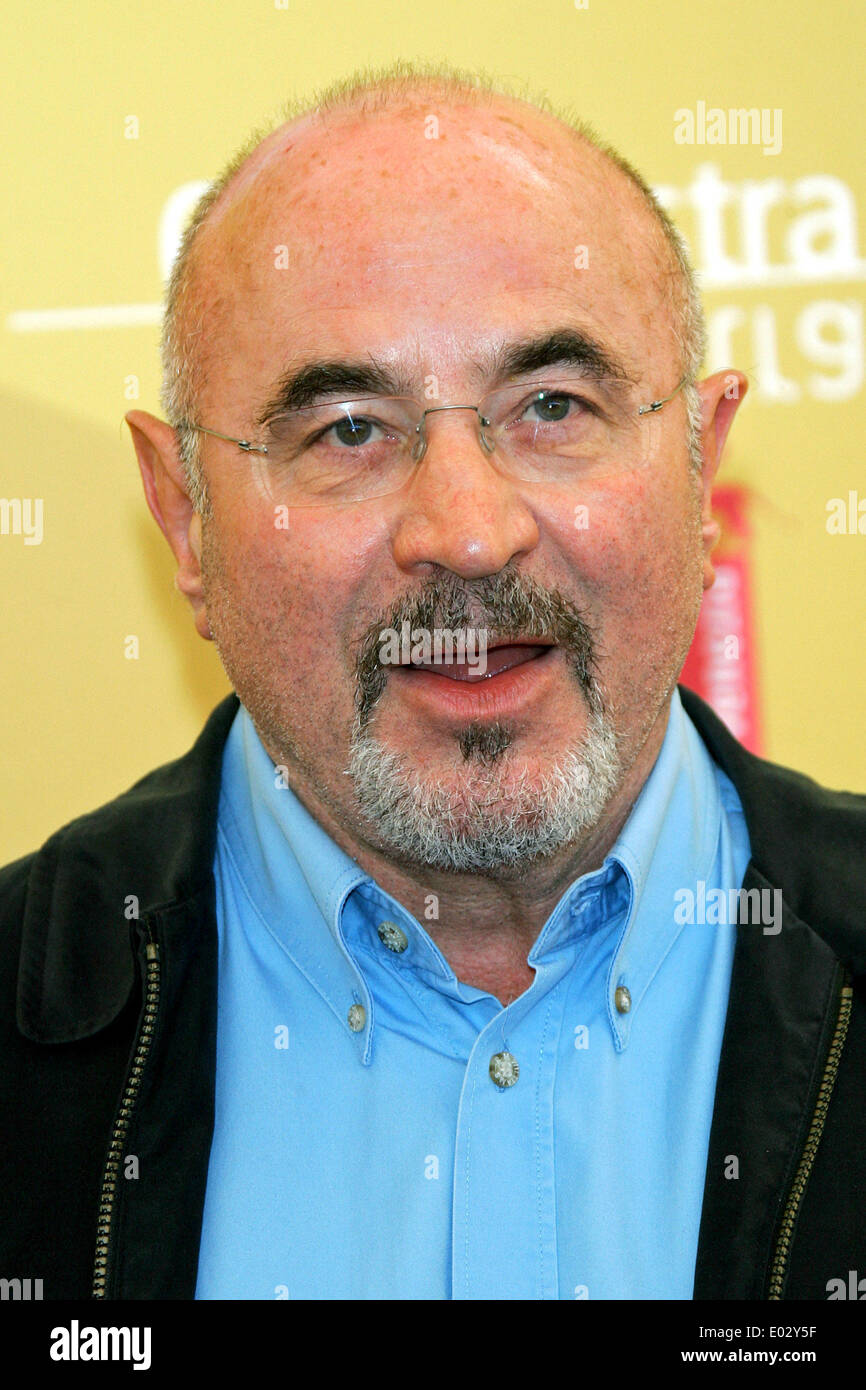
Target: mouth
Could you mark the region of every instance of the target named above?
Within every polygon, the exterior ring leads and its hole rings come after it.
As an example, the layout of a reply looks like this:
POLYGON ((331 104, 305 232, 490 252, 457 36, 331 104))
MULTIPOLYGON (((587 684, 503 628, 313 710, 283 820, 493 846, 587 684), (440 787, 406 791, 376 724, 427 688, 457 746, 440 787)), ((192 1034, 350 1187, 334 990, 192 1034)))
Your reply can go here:
POLYGON ((446 680, 469 683, 490 681, 515 668, 540 659, 550 652, 552 646, 551 642, 531 641, 520 643, 500 643, 487 648, 485 658, 479 662, 436 661, 424 662, 412 662, 401 666, 399 670, 411 676, 414 672, 425 672, 446 680))
POLYGON ((387 668, 394 693, 414 714, 450 725, 453 720, 516 719, 528 717, 534 709, 537 715, 561 687, 563 668, 561 648, 547 640, 530 640, 519 642, 503 642, 487 648, 485 663, 447 661, 398 664, 387 668))

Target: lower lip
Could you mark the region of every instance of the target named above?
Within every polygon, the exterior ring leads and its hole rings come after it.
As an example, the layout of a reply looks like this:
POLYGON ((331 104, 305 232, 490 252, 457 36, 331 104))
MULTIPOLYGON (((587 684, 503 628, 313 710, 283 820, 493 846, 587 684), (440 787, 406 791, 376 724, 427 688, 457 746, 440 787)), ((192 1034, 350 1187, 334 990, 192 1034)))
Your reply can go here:
POLYGON ((439 714, 452 714, 457 717, 501 716, 518 713, 521 706, 540 694, 555 676, 559 664, 557 647, 547 647, 540 655, 487 678, 476 681, 460 681, 425 670, 408 670, 398 667, 389 668, 389 681, 394 680, 399 691, 439 714))

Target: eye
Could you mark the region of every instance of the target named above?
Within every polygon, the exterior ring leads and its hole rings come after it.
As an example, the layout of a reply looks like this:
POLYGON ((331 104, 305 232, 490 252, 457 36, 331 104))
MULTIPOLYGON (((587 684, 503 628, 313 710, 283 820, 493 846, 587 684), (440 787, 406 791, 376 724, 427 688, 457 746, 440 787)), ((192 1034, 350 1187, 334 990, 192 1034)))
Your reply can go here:
POLYGON ((568 393, 551 391, 539 393, 531 402, 529 408, 536 412, 536 419, 543 423, 559 423, 573 414, 572 407, 577 406, 586 409, 586 403, 579 398, 568 393))
POLYGON ((333 433, 340 444, 355 447, 368 443, 377 423, 368 418, 360 417, 346 416, 333 424, 326 433, 333 433))
POLYGON ((359 449, 365 446, 391 443, 400 436, 399 426, 377 417, 343 411, 338 417, 320 425, 304 442, 303 448, 330 447, 341 451, 359 449))

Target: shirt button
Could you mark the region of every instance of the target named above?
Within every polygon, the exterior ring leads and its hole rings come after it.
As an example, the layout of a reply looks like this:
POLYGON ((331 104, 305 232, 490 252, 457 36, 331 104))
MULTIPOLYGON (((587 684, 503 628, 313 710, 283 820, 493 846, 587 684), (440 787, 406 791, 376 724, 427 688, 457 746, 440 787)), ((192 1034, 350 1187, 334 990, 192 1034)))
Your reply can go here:
POLYGON ((622 1014, 628 1013, 631 1008, 631 997, 630 992, 626 986, 618 986, 615 991, 615 1005, 618 1012, 622 1014))
POLYGON ((359 1004, 354 1004, 349 1008, 347 1019, 350 1029, 355 1032, 359 1032, 363 1030, 366 1020, 366 1012, 364 1007, 359 1004))
POLYGON ((404 931, 395 923, 390 921, 383 921, 377 928, 379 938, 386 947, 393 952, 398 953, 405 951, 408 945, 408 938, 404 931))
POLYGON ((492 1056, 489 1066, 490 1077, 497 1086, 503 1089, 513 1086, 517 1081, 519 1074, 519 1065, 515 1057, 509 1052, 500 1052, 492 1056))

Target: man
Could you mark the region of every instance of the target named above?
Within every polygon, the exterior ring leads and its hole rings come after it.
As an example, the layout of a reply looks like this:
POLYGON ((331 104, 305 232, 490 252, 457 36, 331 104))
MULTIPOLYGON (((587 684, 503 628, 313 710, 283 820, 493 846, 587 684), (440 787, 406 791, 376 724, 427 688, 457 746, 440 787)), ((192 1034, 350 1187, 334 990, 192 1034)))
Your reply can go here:
POLYGON ((216 710, 191 754, 60 833, 0 878, 6 938, 4 1066, 16 1152, 5 1180, 7 1272, 43 1276, 45 1295, 123 1298, 819 1298, 865 1256, 863 1108, 855 1105, 865 1022, 851 991, 864 940, 855 858, 864 837, 864 804, 750 757, 697 698, 675 686, 712 573, 711 486, 746 379, 731 371, 695 383, 704 345, 695 288, 678 238, 636 172, 590 137, 540 109, 452 74, 397 71, 338 89, 242 152, 193 217, 171 282, 164 336, 168 424, 140 410, 128 415, 149 506, 172 548, 199 635, 216 643, 237 695, 216 710), (735 908, 690 914, 688 901, 735 908))

